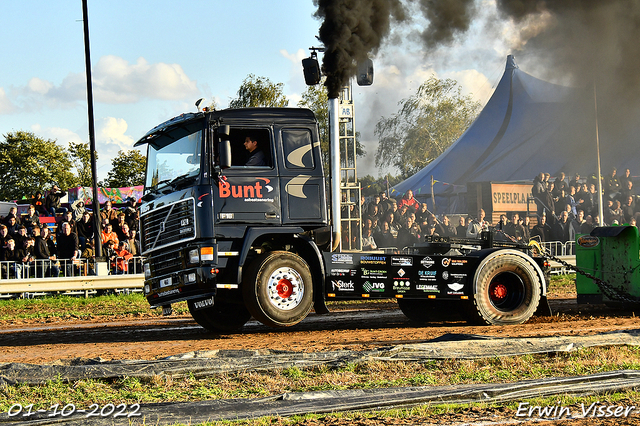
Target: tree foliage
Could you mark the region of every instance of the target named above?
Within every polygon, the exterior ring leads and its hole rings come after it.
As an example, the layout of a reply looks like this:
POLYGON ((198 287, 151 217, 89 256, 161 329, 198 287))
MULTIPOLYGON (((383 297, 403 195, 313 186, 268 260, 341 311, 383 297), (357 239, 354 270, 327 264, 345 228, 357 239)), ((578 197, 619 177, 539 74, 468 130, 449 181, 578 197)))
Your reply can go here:
MULTIPOLYGON (((92 187, 91 154, 88 143, 78 143, 70 142, 68 152, 69 150, 70 158, 76 170, 76 174, 79 186, 92 187)), ((98 157, 96 152, 96 161, 98 157)))
POLYGON ((145 173, 146 157, 136 150, 132 150, 126 151, 120 150, 117 155, 112 161, 112 168, 109 172, 106 180, 99 185, 112 188, 144 185, 145 179, 145 173))
POLYGON ((463 96, 457 82, 451 79, 441 80, 433 76, 419 87, 416 94, 399 102, 399 111, 388 118, 382 117, 376 125, 375 134, 380 139, 375 161, 377 166, 396 166, 400 171, 402 177, 406 178, 423 168, 446 150, 471 124, 480 110, 480 103, 472 100, 471 96, 463 96))
POLYGON ((244 80, 237 93, 237 97, 229 102, 229 108, 264 107, 287 107, 289 102, 283 92, 284 83, 272 83, 268 78, 262 77, 257 77, 250 73, 244 80))
POLYGON ((72 171, 73 166, 68 150, 56 144, 55 140, 47 140, 37 137, 33 132, 17 131, 4 135, 4 141, 0 142, 0 174, 3 178, 0 182, 0 200, 13 200, 32 195, 39 191, 49 190, 54 183, 63 188, 69 188, 78 185, 78 180, 72 171))
POLYGON ((362 195, 366 197, 385 191, 389 188, 394 186, 404 180, 401 176, 392 176, 390 173, 385 176, 380 178, 375 178, 370 175, 358 178, 362 188, 362 195))

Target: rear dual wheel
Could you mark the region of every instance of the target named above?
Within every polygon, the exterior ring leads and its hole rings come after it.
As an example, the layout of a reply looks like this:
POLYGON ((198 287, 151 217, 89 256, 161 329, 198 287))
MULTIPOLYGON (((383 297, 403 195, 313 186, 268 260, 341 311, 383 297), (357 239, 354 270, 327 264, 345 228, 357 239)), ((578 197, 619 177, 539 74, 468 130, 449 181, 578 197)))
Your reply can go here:
POLYGON ((476 273, 475 282, 476 290, 473 304, 470 310, 475 323, 490 325, 522 324, 527 321, 536 311, 540 302, 541 294, 541 282, 534 266, 531 261, 520 255, 512 253, 503 254, 499 253, 484 260, 480 265, 476 273))

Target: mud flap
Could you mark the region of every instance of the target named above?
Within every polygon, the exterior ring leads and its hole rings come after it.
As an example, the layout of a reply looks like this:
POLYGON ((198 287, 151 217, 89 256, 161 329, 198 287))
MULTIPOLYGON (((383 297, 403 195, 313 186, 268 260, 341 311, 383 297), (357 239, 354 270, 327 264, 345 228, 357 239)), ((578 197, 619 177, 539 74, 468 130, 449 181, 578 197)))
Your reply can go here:
POLYGON ((534 316, 551 316, 553 315, 549 304, 546 296, 541 296, 540 299, 538 307, 534 314, 534 316))

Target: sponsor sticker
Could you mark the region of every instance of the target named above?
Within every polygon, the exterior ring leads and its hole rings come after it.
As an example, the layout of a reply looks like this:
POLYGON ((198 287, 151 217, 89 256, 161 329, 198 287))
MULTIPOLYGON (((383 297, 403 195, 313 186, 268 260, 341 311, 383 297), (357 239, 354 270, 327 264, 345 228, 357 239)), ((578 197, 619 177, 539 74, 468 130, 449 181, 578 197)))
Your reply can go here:
POLYGON ((407 292, 410 288, 410 281, 408 280, 398 280, 394 279, 393 286, 393 290, 397 292, 398 293, 403 293, 407 292))
POLYGON ((436 281, 436 279, 437 271, 433 270, 434 271, 427 271, 422 270, 418 271, 418 277, 420 281, 436 281))
POLYGON ((333 291, 347 291, 351 292, 355 291, 355 285, 353 281, 349 280, 350 281, 340 280, 332 280, 331 283, 332 283, 333 291))
POLYGON ((442 266, 447 267, 450 265, 451 261, 451 259, 449 258, 443 258, 442 261, 442 266))
POLYGON ((585 248, 592 248, 598 246, 600 242, 599 238, 595 236, 586 235, 582 235, 584 236, 579 237, 577 241, 578 245, 585 248))
POLYGON ((418 284, 417 286, 416 284, 416 289, 422 291, 426 293, 440 293, 440 291, 437 285, 435 284, 418 284))
POLYGON ((464 284, 456 283, 450 283, 449 282, 448 287, 451 291, 446 292, 449 295, 461 295, 465 293, 461 290, 465 287, 464 284))
POLYGON ((431 258, 427 256, 428 257, 423 258, 420 263, 427 269, 434 265, 435 261, 431 258))
POLYGON ((387 277, 387 271, 385 270, 376 270, 372 269, 362 268, 361 271, 363 280, 364 279, 386 279, 387 277))
POLYGON ((352 264, 353 262, 353 256, 350 254, 332 254, 332 262, 335 263, 348 264, 352 264))
POLYGON ((450 265, 453 266, 459 266, 464 265, 468 263, 468 260, 466 259, 451 259, 450 265))
POLYGON ((386 260, 387 260, 385 256, 361 256, 360 261, 361 264, 386 264, 386 260))
POLYGON ((405 269, 400 268, 397 273, 398 276, 402 278, 407 273, 403 270, 405 269))
POLYGON ((368 293, 377 292, 384 292, 385 290, 385 283, 383 282, 375 282, 365 281, 363 285, 363 289, 368 293))
POLYGON ((391 265, 394 266, 412 266, 413 264, 413 259, 410 257, 391 257, 391 265))
POLYGON ((357 270, 345 269, 331 269, 331 275, 334 276, 345 277, 354 276, 357 274, 357 270))

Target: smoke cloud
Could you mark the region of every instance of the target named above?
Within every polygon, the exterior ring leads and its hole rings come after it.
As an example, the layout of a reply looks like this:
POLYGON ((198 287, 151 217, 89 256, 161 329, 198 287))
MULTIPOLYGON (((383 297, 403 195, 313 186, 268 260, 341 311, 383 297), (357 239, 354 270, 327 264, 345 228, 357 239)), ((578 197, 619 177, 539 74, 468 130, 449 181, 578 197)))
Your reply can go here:
MULTIPOLYGON (((427 60, 437 50, 441 53, 451 44, 463 39, 478 20, 480 10, 490 1, 495 3, 498 11, 493 22, 511 22, 519 32, 519 38, 512 40, 511 53, 527 63, 527 71, 541 78, 597 91, 598 110, 601 128, 610 133, 612 140, 628 140, 637 126, 640 109, 640 56, 636 41, 640 39, 640 1, 618 0, 401 0, 315 0, 316 16, 323 20, 319 36, 326 49, 323 59, 323 69, 330 95, 336 97, 341 87, 355 75, 357 62, 365 57, 375 55, 394 29, 414 29, 413 39, 421 41, 427 60), (426 19, 427 25, 416 30, 416 18, 426 19)), ((614 142, 610 149, 636 149, 632 146, 616 146, 614 142)))

